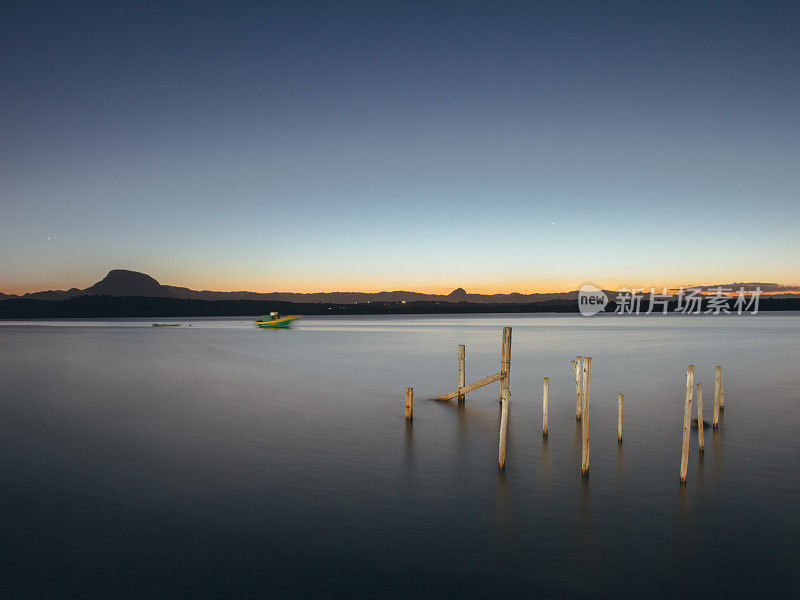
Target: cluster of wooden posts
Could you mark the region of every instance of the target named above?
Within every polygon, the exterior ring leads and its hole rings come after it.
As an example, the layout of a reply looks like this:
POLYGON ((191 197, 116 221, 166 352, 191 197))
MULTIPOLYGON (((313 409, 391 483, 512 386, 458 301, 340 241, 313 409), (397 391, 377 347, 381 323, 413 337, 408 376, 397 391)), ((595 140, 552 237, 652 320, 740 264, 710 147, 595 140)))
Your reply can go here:
MULTIPOLYGON (((686 373, 686 392, 684 410, 682 449, 680 471, 680 480, 683 485, 687 481, 688 457, 690 442, 690 435, 694 382, 694 365, 688 365, 686 373)), ((716 430, 719 426, 719 416, 720 410, 724 410, 724 388, 721 365, 715 367, 715 383, 712 427, 716 430)), ((697 382, 697 402, 696 415, 697 419, 699 452, 704 454, 703 386, 702 382, 697 382)))
MULTIPOLYGON (((576 420, 581 421, 582 443, 582 450, 581 471, 584 476, 588 476, 589 470, 590 444, 590 419, 591 357, 584 357, 578 356, 571 363, 576 385, 576 420)), ((620 441, 621 439, 621 408, 619 412, 620 418, 618 426, 620 441)))
MULTIPOLYGON (((511 327, 505 326, 502 333, 500 371, 470 384, 466 385, 465 345, 458 345, 458 389, 434 399, 438 401, 447 401, 457 398, 460 403, 464 402, 466 393, 500 380, 500 394, 501 414, 498 456, 498 464, 501 469, 505 469, 506 455, 506 437, 509 411, 511 366, 511 327)), ((578 356, 571 362, 576 388, 576 420, 581 422, 582 445, 581 462, 581 473, 588 477, 590 458, 591 369, 591 357, 578 356)), ((694 387, 694 365, 687 367, 687 383, 684 416, 680 481, 685 484, 686 479, 691 421, 692 394, 694 387)), ((720 410, 724 410, 724 392, 721 367, 716 366, 713 418, 713 428, 718 429, 720 410)), ((542 434, 547 437, 549 428, 549 377, 544 377, 543 383, 542 434)), ((702 394, 702 383, 697 383, 697 415, 700 453, 704 452, 702 394)), ((623 430, 623 393, 618 395, 618 444, 622 444, 623 430)), ((405 417, 409 420, 413 419, 413 388, 406 388, 405 417)))

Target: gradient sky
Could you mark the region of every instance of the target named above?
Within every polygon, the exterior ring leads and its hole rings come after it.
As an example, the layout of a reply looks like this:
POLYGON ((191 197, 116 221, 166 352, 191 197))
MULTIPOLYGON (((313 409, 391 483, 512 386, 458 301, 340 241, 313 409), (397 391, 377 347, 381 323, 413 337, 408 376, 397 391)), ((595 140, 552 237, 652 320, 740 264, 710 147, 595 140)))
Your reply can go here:
POLYGON ((301 291, 412 289, 423 291, 547 291, 575 289, 588 280, 607 288, 755 280, 800 283, 800 3, 656 3, 268 2, 6 2, 0 7, 0 292, 89 286, 114 267, 148 272, 163 283, 218 290, 301 291))

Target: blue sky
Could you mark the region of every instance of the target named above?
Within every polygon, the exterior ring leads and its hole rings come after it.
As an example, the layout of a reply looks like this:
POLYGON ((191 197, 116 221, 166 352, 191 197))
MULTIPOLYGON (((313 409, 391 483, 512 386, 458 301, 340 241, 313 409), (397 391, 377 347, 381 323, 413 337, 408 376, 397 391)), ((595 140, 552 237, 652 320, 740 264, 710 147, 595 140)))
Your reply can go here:
POLYGON ((90 285, 111 268, 142 270, 167 283, 206 289, 295 290, 378 289, 546 291, 576 288, 588 280, 606 287, 738 281, 800 282, 797 263, 800 177, 800 9, 790 3, 418 3, 9 3, 0 8, 0 204, 1 292, 90 285))

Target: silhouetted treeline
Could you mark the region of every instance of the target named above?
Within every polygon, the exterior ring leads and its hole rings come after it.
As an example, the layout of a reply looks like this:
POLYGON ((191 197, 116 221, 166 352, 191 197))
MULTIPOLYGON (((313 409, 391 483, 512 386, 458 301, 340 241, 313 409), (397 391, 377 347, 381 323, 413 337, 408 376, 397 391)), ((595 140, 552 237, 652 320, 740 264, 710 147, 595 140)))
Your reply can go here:
POLYGON ((273 310, 285 314, 318 315, 329 314, 399 314, 454 313, 530 312, 577 312, 578 308, 574 301, 555 301, 527 304, 502 304, 427 302, 379 302, 352 304, 298 303, 274 301, 240 300, 203 300, 145 297, 79 296, 66 300, 11 299, 0 301, 0 318, 90 318, 113 317, 154 317, 247 316, 267 314, 273 310))
MULTIPOLYGON (((758 312, 765 311, 769 312, 778 311, 800 311, 800 297, 798 298, 759 298, 758 312)), ((609 301, 605 308, 605 313, 615 313, 618 307, 615 301, 609 301)), ((704 296, 701 300, 701 304, 700 313, 705 313, 709 308, 708 297, 704 296)), ((639 308, 639 313, 644 315, 649 309, 649 301, 643 299, 639 308)), ((727 303, 727 309, 730 314, 736 314, 737 310, 734 303, 734 298, 727 303)), ((668 308, 667 312, 675 312, 678 305, 678 300, 668 301, 668 308)), ((657 304, 653 311, 653 314, 663 314, 663 305, 657 304)), ((743 309, 741 314, 751 314, 754 310, 751 308, 743 309)), ((697 312, 693 308, 688 311, 688 314, 694 314, 697 312)), ((684 299, 682 306, 687 305, 684 299)))
MULTIPOLYGON (((72 318, 145 317, 150 318, 218 316, 249 316, 267 314, 272 311, 288 314, 314 315, 333 314, 404 314, 465 313, 541 313, 545 312, 564 313, 578 313, 577 301, 571 300, 556 300, 525 304, 495 304, 460 302, 456 303, 440 302, 379 302, 352 304, 302 303, 246 300, 200 300, 146 297, 80 296, 61 301, 29 299, 9 299, 0 301, 0 319, 49 318, 72 318)), ((800 311, 800 298, 785 299, 761 299, 760 311, 800 311)), ((616 304, 611 301, 604 312, 614 312, 616 304)), ((643 302, 641 311, 647 310, 647 302, 643 302)), ((674 309, 674 303, 670 304, 670 310, 674 309)))

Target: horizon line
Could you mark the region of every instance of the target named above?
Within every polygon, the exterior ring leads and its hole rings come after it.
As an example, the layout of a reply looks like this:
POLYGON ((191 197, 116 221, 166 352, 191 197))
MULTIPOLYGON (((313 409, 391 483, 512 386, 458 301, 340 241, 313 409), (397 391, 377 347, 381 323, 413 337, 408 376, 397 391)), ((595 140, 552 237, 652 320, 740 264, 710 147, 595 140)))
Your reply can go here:
MULTIPOLYGON (((557 288, 535 288, 531 291, 498 291, 502 288, 491 286, 477 286, 478 291, 471 292, 463 284, 455 287, 433 286, 421 286, 399 287, 392 289, 370 290, 341 288, 328 290, 302 291, 281 290, 263 291, 243 288, 223 290, 204 287, 191 287, 187 285, 166 284, 153 277, 160 285, 188 289, 195 292, 220 293, 287 294, 313 295, 320 294, 363 294, 406 293, 447 296, 460 288, 468 295, 492 296, 497 295, 553 295, 574 293, 580 290, 581 286, 591 282, 584 282, 569 289, 557 288)), ((637 290, 647 293, 653 288, 658 294, 665 288, 669 294, 681 289, 697 288, 714 289, 719 287, 728 288, 732 286, 767 286, 774 289, 762 290, 762 295, 770 295, 784 293, 800 292, 800 284, 796 284, 760 281, 733 281, 720 284, 700 284, 640 285, 596 286, 604 291, 637 290)), ((65 291, 76 289, 82 291, 101 281, 112 271, 128 271, 152 276, 142 271, 134 271, 130 269, 112 269, 104 276, 83 288, 74 286, 60 289, 52 287, 33 291, 23 291, 19 289, 11 291, 0 290, 0 294, 22 297, 26 294, 65 291)))

